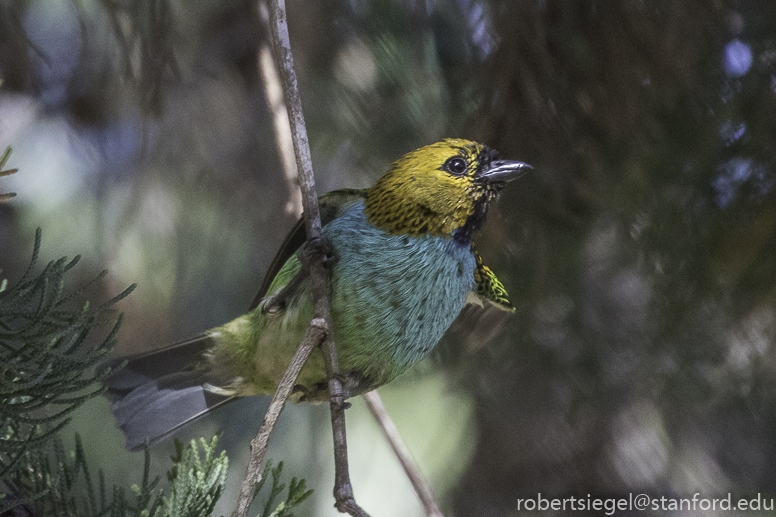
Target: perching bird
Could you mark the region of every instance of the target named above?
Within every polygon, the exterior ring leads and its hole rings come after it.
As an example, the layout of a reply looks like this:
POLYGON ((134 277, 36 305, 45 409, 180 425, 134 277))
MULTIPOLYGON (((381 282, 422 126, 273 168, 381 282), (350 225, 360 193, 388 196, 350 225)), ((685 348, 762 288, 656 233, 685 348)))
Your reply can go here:
MULTIPOLYGON (((405 154, 368 190, 338 190, 320 197, 323 237, 329 242, 333 258, 330 262, 333 329, 344 387, 350 396, 361 394, 387 383, 428 355, 467 303, 486 304, 514 312, 504 288, 473 247, 472 236, 484 222, 488 209, 506 183, 532 168, 523 162, 499 160, 496 152, 483 145, 463 139, 448 139, 405 154)), ((292 358, 313 315, 311 284, 304 264, 305 236, 301 220, 289 235, 269 270, 259 294, 262 299, 252 311, 193 339, 149 353, 115 359, 105 366, 115 367, 127 359, 128 364, 105 381, 118 427, 125 433, 128 450, 139 450, 147 438, 153 444, 193 419, 237 397, 273 393, 292 358)), ((322 353, 313 351, 301 372, 295 390, 302 400, 328 400, 327 382, 322 353)))

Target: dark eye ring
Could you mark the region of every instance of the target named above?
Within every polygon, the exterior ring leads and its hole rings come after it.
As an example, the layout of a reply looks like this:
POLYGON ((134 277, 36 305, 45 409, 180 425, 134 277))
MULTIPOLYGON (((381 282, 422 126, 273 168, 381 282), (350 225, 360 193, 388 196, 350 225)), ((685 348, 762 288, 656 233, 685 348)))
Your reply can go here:
POLYGON ((444 169, 448 172, 455 175, 463 175, 466 171, 468 167, 468 164, 466 160, 460 157, 452 157, 447 160, 444 165, 444 169))

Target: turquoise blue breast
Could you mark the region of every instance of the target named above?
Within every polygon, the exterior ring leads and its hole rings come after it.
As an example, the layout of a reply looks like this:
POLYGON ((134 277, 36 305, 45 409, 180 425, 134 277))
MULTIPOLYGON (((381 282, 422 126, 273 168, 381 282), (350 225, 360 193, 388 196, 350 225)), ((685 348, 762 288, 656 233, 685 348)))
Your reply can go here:
POLYGON ((325 226, 323 232, 334 248, 337 258, 332 273, 332 308, 340 366, 343 373, 358 372, 365 377, 365 384, 376 386, 389 381, 418 361, 427 356, 465 305, 467 296, 474 283, 475 260, 469 247, 444 237, 416 237, 391 234, 369 224, 364 213, 364 202, 360 201, 350 207, 340 216, 325 226))

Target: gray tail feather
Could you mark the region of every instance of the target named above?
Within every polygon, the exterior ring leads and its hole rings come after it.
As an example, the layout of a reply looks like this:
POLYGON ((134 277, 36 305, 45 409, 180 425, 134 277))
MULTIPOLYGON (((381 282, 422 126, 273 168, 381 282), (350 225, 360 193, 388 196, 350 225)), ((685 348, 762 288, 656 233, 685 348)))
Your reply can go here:
POLYGON ((221 384, 220 380, 215 378, 206 370, 197 367, 204 352, 214 345, 212 336, 204 334, 191 339, 177 343, 156 351, 113 359, 98 366, 99 370, 111 369, 112 373, 103 381, 107 389, 105 394, 111 402, 111 407, 117 426, 125 435, 127 449, 131 451, 141 450, 147 439, 151 445, 168 437, 184 425, 236 398, 209 392, 203 388, 204 383, 221 384), (127 365, 122 369, 118 369, 125 360, 127 365))

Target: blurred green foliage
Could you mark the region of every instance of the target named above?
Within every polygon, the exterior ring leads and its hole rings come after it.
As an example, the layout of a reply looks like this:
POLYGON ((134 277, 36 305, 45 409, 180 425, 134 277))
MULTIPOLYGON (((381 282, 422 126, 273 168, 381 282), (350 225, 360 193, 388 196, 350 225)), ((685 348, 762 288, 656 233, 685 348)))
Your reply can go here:
MULTIPOLYGON (((286 4, 319 190, 368 187, 402 153, 445 136, 473 138, 536 167, 534 173, 506 191, 478 238, 477 247, 505 285, 518 310, 515 317, 485 323, 475 335, 451 331, 432 362, 396 381, 396 420, 426 401, 414 389, 432 369, 448 378, 447 401, 474 402, 474 415, 429 414, 430 426, 461 438, 454 450, 474 450, 473 455, 438 455, 422 469, 455 477, 439 481, 443 509, 450 515, 503 515, 514 511, 516 498, 536 494, 624 494, 641 491, 671 495, 772 493, 776 482, 776 351, 776 6, 767 0, 715 1, 406 0, 290 1, 286 4)), ((273 255, 297 215, 285 212, 291 186, 283 178, 256 52, 265 37, 254 0, 183 2, 164 0, 130 3, 97 1, 11 0, 0 5, 0 108, 12 122, 0 128, 1 139, 15 145, 14 165, 37 171, 32 178, 3 177, 3 189, 19 193, 12 203, 0 204, 0 262, 6 271, 20 271, 31 228, 45 227, 57 252, 93 255, 95 272, 109 266, 117 283, 144 279, 127 305, 121 349, 148 349, 222 323, 246 310, 273 255)), ((299 419, 310 427, 288 429, 289 444, 278 433, 278 447, 301 456, 293 469, 323 470, 319 450, 329 450, 325 416, 312 407, 299 419)), ((246 444, 258 416, 224 413, 225 442, 246 444)), ((361 475, 362 494, 380 491, 361 475)))
MULTIPOLYGON (((99 482, 96 487, 92 478, 80 436, 76 433, 75 450, 71 455, 65 452, 61 434, 75 409, 104 391, 101 382, 110 372, 95 367, 116 344, 116 335, 123 319, 120 315, 106 338, 97 345, 88 340, 90 331, 112 319, 114 306, 134 289, 134 284, 109 301, 93 308, 88 302, 79 304, 86 290, 106 276, 104 271, 83 288, 64 294, 64 275, 79 261, 80 256, 68 262, 66 258, 50 262, 37 277, 33 276, 40 248, 41 230, 36 235, 31 264, 20 280, 10 288, 5 278, 0 281, 0 420, 0 515, 48 515, 178 517, 204 517, 212 514, 226 482, 228 463, 225 451, 216 454, 217 436, 209 443, 201 438, 202 458, 194 440, 186 447, 176 440, 172 467, 168 473, 169 497, 156 490, 159 479, 150 477, 150 452, 146 447, 141 486, 133 486, 136 502, 128 502, 121 487, 115 486, 108 497, 103 470, 99 470, 99 482)), ((287 499, 273 507, 273 502, 286 486, 280 483, 282 461, 275 470, 268 461, 264 474, 273 478, 271 491, 260 516, 284 517, 313 492, 305 487, 305 480, 291 479, 287 499)))

